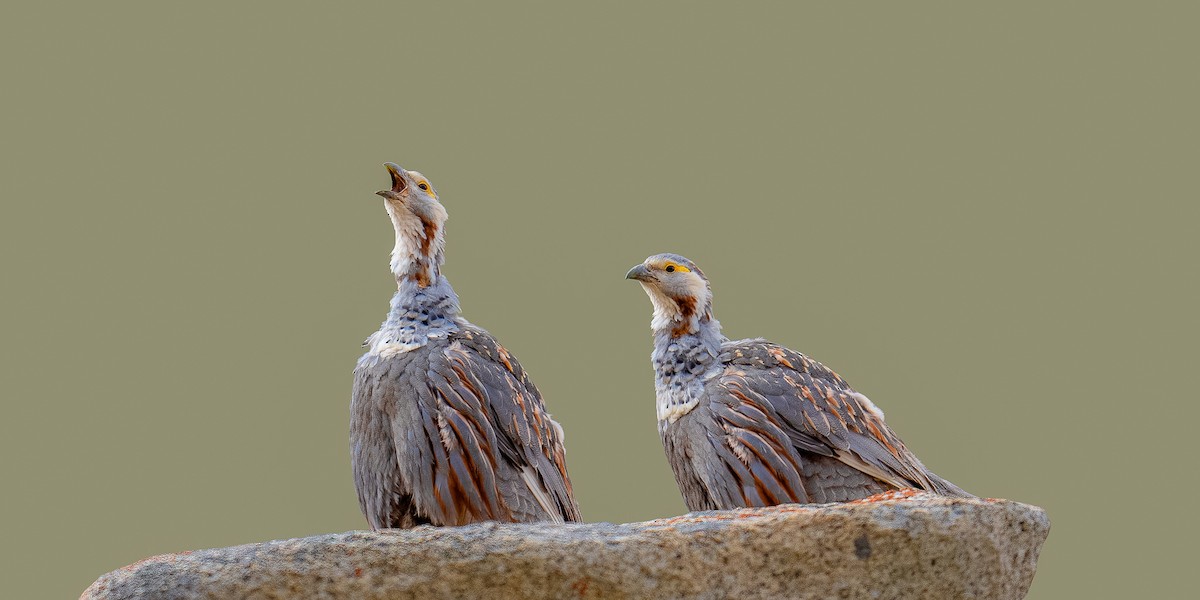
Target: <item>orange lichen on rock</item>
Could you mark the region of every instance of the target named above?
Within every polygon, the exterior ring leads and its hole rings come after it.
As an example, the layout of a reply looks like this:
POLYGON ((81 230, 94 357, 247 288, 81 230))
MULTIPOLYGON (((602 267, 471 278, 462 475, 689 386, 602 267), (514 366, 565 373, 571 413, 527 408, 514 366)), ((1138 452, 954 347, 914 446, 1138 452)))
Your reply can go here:
POLYGON ((976 598, 1020 600, 1028 590, 1050 523, 1043 510, 1015 502, 946 497, 899 490, 868 499, 876 503, 784 505, 769 508, 697 513, 657 521, 614 525, 607 523, 484 523, 455 527, 427 527, 347 532, 157 557, 142 568, 119 570, 102 576, 81 596, 81 600, 133 600, 149 596, 196 600, 204 598, 507 598, 549 599, 636 598, 748 598, 786 596, 800 600, 823 600, 836 585, 834 596, 931 600, 962 598, 966 589, 976 598))
POLYGON ((893 500, 907 500, 917 497, 929 495, 927 492, 911 488, 903 488, 901 489, 891 490, 860 499, 848 502, 848 504, 859 504, 893 500))
POLYGON ((694 514, 690 514, 650 521, 646 525, 659 526, 667 526, 746 519, 770 516, 762 511, 769 510, 771 515, 783 513, 793 513, 808 512, 818 505, 783 504, 765 508, 744 508, 694 514))
POLYGON ((854 505, 890 501, 904 501, 937 496, 917 489, 904 488, 883 492, 864 498, 843 503, 821 504, 784 504, 763 508, 742 508, 715 512, 691 513, 675 517, 657 519, 646 523, 652 526, 669 526, 768 517, 778 514, 810 512, 828 507, 835 507, 839 505, 854 505))

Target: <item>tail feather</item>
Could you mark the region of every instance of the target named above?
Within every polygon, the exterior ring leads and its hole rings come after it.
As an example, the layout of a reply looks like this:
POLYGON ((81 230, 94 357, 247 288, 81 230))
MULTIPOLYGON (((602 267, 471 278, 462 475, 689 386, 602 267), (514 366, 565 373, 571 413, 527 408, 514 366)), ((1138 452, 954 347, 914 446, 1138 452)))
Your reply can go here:
POLYGON ((928 476, 933 488, 932 492, 942 495, 960 497, 974 498, 975 496, 965 491, 956 485, 930 472, 929 471, 928 476))

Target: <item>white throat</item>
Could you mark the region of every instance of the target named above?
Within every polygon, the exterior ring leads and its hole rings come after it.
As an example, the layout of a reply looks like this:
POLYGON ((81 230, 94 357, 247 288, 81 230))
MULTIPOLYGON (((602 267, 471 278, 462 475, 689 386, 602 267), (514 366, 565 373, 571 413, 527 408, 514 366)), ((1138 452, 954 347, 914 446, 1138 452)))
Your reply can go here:
POLYGON ((391 254, 390 266, 393 273, 399 275, 405 272, 404 267, 420 258, 420 245, 425 235, 424 227, 421 220, 409 211, 394 207, 391 202, 385 202, 385 207, 393 223, 395 234, 395 244, 391 254))
POLYGON ((651 330, 658 331, 672 329, 675 325, 683 320, 683 316, 676 302, 668 297, 655 287, 641 283, 642 287, 652 302, 653 312, 651 323, 651 330))

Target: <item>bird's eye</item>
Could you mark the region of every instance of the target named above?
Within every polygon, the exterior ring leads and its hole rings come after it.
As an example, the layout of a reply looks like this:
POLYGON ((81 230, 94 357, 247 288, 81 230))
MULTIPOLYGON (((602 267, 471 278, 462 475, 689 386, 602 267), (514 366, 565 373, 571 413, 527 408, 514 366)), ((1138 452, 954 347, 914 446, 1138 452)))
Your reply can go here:
POLYGON ((668 265, 665 269, 665 271, 670 272, 674 272, 677 268, 673 265, 668 265))
POLYGON ((418 187, 422 190, 427 191, 428 189, 428 185, 423 182, 418 184, 418 187))

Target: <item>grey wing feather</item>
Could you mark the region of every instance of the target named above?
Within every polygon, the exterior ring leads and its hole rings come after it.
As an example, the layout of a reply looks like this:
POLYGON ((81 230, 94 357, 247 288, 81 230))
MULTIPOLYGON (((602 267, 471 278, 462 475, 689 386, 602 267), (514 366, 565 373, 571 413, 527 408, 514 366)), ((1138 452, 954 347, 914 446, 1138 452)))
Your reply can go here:
POLYGON ((361 508, 373 528, 406 527, 428 521, 436 525, 456 525, 484 521, 580 520, 566 472, 561 429, 546 413, 539 394, 514 359, 483 330, 469 328, 429 345, 389 358, 364 357, 356 370, 352 406, 351 439, 352 459, 361 508))
POLYGON ((479 392, 483 397, 490 421, 495 423, 497 433, 495 441, 500 466, 499 475, 506 483, 500 488, 511 507, 526 517, 520 520, 546 519, 576 522, 581 519, 565 464, 565 450, 562 429, 546 410, 540 393, 516 359, 487 332, 473 326, 462 331, 447 353, 452 362, 461 365, 470 364, 470 388, 479 392))
POLYGON ((812 501, 832 501, 862 497, 894 487, 912 487, 948 495, 970 495, 928 470, 883 421, 882 413, 862 395, 855 392, 833 371, 801 354, 763 340, 745 340, 726 344, 720 359, 727 365, 725 371, 708 386, 733 406, 752 406, 764 429, 781 431, 801 453, 803 478, 812 501))
POLYGON ((768 506, 783 503, 803 503, 809 501, 801 474, 801 458, 778 422, 768 410, 728 394, 720 394, 711 389, 705 394, 711 397, 708 406, 724 434, 720 440, 722 461, 734 478, 736 489, 741 493, 744 506, 768 506), (746 470, 738 469, 743 464, 746 470))
MULTIPOLYGON (((689 510, 694 511, 714 510, 736 506, 730 486, 712 485, 724 472, 723 461, 715 456, 708 429, 712 427, 713 422, 698 415, 693 418, 680 419, 669 427, 660 427, 660 435, 668 461, 671 466, 679 489, 689 510), (696 444, 703 447, 695 449, 696 444)), ((697 412, 705 409, 698 407, 697 412)))
POLYGON ((387 360, 368 356, 363 358, 356 369, 352 396, 350 434, 352 466, 360 507, 372 529, 391 527, 409 527, 430 522, 429 514, 418 510, 410 481, 414 478, 401 472, 401 464, 422 465, 424 460, 412 460, 411 454, 423 454, 422 444, 420 400, 414 397, 421 388, 413 383, 409 371, 419 371, 428 358, 418 350, 387 360), (403 458, 396 453, 398 449, 406 450, 403 458))
POLYGON ((810 501, 802 479, 800 457, 784 433, 751 406, 731 401, 731 397, 710 387, 692 412, 660 430, 665 451, 689 511, 769 506, 784 503, 801 503, 810 501))

